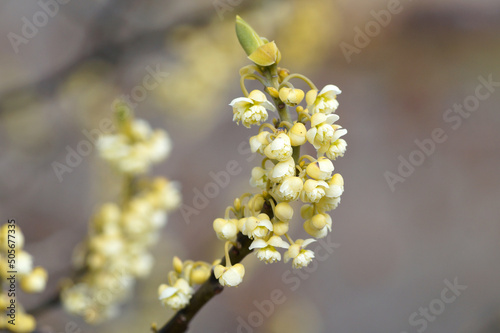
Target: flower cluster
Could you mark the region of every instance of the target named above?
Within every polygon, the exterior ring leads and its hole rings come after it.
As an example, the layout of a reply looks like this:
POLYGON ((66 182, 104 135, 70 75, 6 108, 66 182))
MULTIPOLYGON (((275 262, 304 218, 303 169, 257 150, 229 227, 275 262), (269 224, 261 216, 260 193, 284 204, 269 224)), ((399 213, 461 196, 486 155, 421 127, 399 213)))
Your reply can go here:
POLYGON ((171 148, 171 142, 167 133, 162 130, 152 130, 149 124, 145 121, 141 119, 132 119, 129 114, 130 110, 127 106, 121 103, 117 103, 118 121, 118 132, 114 134, 102 135, 98 140, 97 145, 102 158, 106 160, 122 173, 132 175, 143 174, 149 170, 151 164, 160 162, 166 158, 170 152, 171 148))
POLYGON ((19 285, 22 290, 27 293, 40 293, 45 289, 48 277, 47 271, 43 268, 39 266, 33 268, 33 259, 31 255, 23 250, 24 242, 24 237, 18 225, 9 222, 0 227, 0 277, 5 286, 5 291, 0 290, 0 306, 5 314, 0 317, 0 329, 6 329, 13 332, 32 332, 36 326, 35 318, 31 315, 26 313, 23 308, 18 302, 14 285, 19 281, 19 285))
POLYGON ((169 273, 168 278, 169 284, 160 284, 158 291, 159 299, 165 307, 169 307, 175 310, 179 310, 187 305, 194 291, 194 286, 203 284, 210 276, 211 269, 211 265, 208 263, 200 261, 194 262, 190 260, 183 262, 177 257, 174 257, 173 262, 173 266, 174 270, 169 273))
MULTIPOLYGON (((229 245, 234 244, 235 261, 240 261, 246 254, 238 256, 245 245, 247 251, 254 251, 259 260, 269 263, 281 261, 283 253, 284 262, 291 261, 294 268, 306 267, 315 257, 314 252, 306 248, 317 239, 325 237, 332 227, 332 219, 327 213, 337 207, 344 189, 343 177, 339 174, 333 174, 334 168, 332 160, 344 155, 347 145, 342 137, 348 132, 335 122, 340 118, 334 113, 339 105, 336 96, 342 92, 335 85, 327 85, 321 91, 307 78, 300 74, 292 74, 286 69, 277 66, 281 59, 281 54, 275 42, 262 38, 241 18, 237 16, 236 33, 241 45, 253 63, 240 69, 240 83, 244 96, 236 98, 229 104, 233 110, 233 121, 248 128, 259 124, 259 133, 249 139, 252 152, 263 155, 262 165, 252 169, 250 184, 261 191, 255 194, 246 193, 235 199, 232 206, 227 207, 223 218, 216 218, 212 224, 217 237, 225 242, 225 258, 213 266, 213 275, 221 286, 238 286, 243 280, 246 268, 239 262, 230 262, 229 245), (290 227, 294 214, 293 201, 302 202, 300 214, 305 220, 303 227, 310 238, 293 240, 289 234, 290 227), (264 90, 247 91, 244 80, 256 80, 263 84, 264 90), (306 92, 291 85, 291 79, 301 79, 311 88, 306 92), (316 156, 300 155, 300 148, 307 144, 316 150, 316 156), (269 111, 278 113, 278 118, 268 123, 269 111), (293 121, 290 114, 290 108, 295 108, 297 119, 293 121), (268 100, 266 93, 273 101, 268 100)), ((182 271, 178 268, 171 272, 176 277, 169 279, 169 285, 161 285, 159 291, 161 302, 177 310, 187 306, 194 291, 189 280, 181 275, 182 271)))
MULTIPOLYGON (((154 261, 148 249, 158 240, 160 228, 167 224, 167 212, 172 210, 180 204, 180 193, 175 183, 164 178, 144 179, 131 178, 129 172, 131 168, 124 169, 119 167, 125 177, 126 196, 122 205, 107 203, 103 204, 91 220, 88 237, 75 251, 74 259, 77 270, 84 273, 73 281, 67 281, 61 294, 64 307, 70 312, 84 317, 88 322, 95 323, 115 315, 118 310, 119 303, 125 299, 133 288, 135 279, 148 276, 154 261)), ((112 164, 118 163, 122 165, 142 165, 147 169, 150 165, 140 158, 134 162, 127 157, 120 159, 110 159, 112 164)), ((122 125, 128 123, 133 127, 137 124, 144 129, 149 128, 146 122, 131 119, 130 113, 127 119, 121 118, 122 125)), ((104 157, 112 155, 114 149, 124 149, 100 144, 99 148, 104 157)), ((156 136, 165 138, 167 133, 155 130, 156 136)), ((136 143, 127 148, 133 150, 146 142, 136 143)), ((165 156, 165 150, 155 156, 165 156)), ((119 135, 104 138, 121 137, 119 135)), ((148 163, 154 162, 150 158, 148 163)))
MULTIPOLYGON (((278 67, 281 55, 275 43, 261 38, 239 17, 237 23, 237 32, 240 42, 254 64, 241 69, 241 87, 245 96, 234 99, 230 104, 233 108, 234 120, 249 128, 253 125, 260 125, 258 134, 250 138, 251 151, 263 156, 262 165, 254 168, 249 183, 263 192, 238 199, 238 204, 228 208, 224 219, 218 217, 212 225, 219 239, 235 242, 238 232, 253 240, 250 246, 261 261, 273 263, 283 259, 279 249, 284 249, 284 262, 291 261, 294 268, 306 267, 314 257, 314 252, 305 248, 317 239, 325 237, 332 227, 332 219, 327 213, 337 207, 344 189, 343 177, 334 171, 333 160, 344 155, 347 145, 342 137, 348 132, 337 124, 339 117, 335 112, 339 105, 336 96, 342 92, 336 85, 327 85, 321 91, 307 78, 300 74, 292 74, 286 69, 278 67), (310 238, 293 240, 288 233, 294 213, 293 201, 301 202, 300 214, 304 220, 303 228, 310 238), (264 86, 264 91, 254 90, 248 93, 244 84, 246 79, 259 80, 264 86), (300 154, 300 148, 309 143, 316 151, 316 157, 300 154), (309 87, 307 93, 291 84, 292 79, 303 80, 309 87), (268 118, 267 110, 278 111, 280 117, 271 123, 264 123, 268 118), (294 107, 298 118, 293 122, 289 112, 294 107), (264 92, 268 93, 274 104, 270 103, 264 92), (272 209, 265 209, 267 203, 272 209), (234 218, 228 213, 233 212, 234 218)), ((231 284, 221 274, 218 281, 223 285, 239 285, 245 269, 241 266, 231 272, 231 284)))

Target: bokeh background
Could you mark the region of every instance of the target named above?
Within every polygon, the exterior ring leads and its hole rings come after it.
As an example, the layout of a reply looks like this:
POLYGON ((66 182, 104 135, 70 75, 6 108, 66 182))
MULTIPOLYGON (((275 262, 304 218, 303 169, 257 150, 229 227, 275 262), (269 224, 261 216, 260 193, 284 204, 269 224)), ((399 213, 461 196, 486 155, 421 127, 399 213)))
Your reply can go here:
POLYGON ((500 86, 454 129, 443 118, 448 109, 475 93, 479 75, 500 82, 500 2, 492 0, 400 1, 401 10, 357 52, 346 58, 340 45, 355 45, 356 28, 363 30, 375 19, 371 11, 385 10, 392 1, 381 0, 203 1, 151 1, 121 0, 67 1, 33 37, 13 48, 8 33, 22 34, 23 17, 31 19, 41 8, 37 2, 17 0, 0 3, 0 215, 3 223, 14 217, 26 235, 26 250, 35 255, 35 264, 48 268, 51 280, 46 293, 20 297, 28 310, 51 296, 60 279, 71 274, 71 250, 85 237, 88 220, 101 202, 115 198, 119 181, 94 151, 59 182, 51 163, 64 161, 68 146, 74 149, 85 138, 82 130, 96 129, 102 118, 111 117, 113 100, 140 85, 149 68, 160 68, 169 75, 136 106, 136 115, 169 132, 175 145, 171 157, 153 172, 181 182, 184 203, 193 207, 194 191, 213 181, 208 172, 224 171, 229 160, 236 160, 242 169, 209 205, 187 223, 179 211, 173 213, 154 252, 157 262, 151 276, 137 284, 133 298, 124 305, 119 316, 99 326, 91 326, 57 308, 38 316, 39 326, 49 332, 65 332, 65 324, 73 321, 85 332, 146 332, 151 321, 162 324, 173 314, 157 302, 157 286, 165 282, 172 256, 210 261, 223 255, 223 244, 213 235, 212 222, 236 196, 249 190, 249 171, 261 160, 237 149, 256 132, 233 123, 229 102, 240 95, 238 69, 248 63, 234 36, 234 17, 238 13, 264 36, 276 41, 283 55, 282 66, 311 77, 318 86, 334 83, 344 91, 339 97, 341 123, 347 130, 348 153, 334 164, 347 183, 340 207, 332 213, 334 226, 331 239, 340 246, 311 272, 304 275, 295 291, 281 276, 292 267, 284 264, 264 265, 252 255, 244 260, 248 272, 241 287, 224 291, 205 307, 192 322, 192 332, 248 332, 238 326, 257 310, 254 301, 268 300, 273 289, 282 290, 285 298, 254 332, 411 333, 423 327, 409 324, 411 314, 439 299, 448 279, 468 288, 422 331, 430 332, 500 333, 500 225, 500 86), (414 141, 428 139, 435 128, 443 128, 447 137, 404 182, 397 183, 392 191, 384 175, 387 171, 397 174, 400 156, 406 159, 418 148, 414 141))

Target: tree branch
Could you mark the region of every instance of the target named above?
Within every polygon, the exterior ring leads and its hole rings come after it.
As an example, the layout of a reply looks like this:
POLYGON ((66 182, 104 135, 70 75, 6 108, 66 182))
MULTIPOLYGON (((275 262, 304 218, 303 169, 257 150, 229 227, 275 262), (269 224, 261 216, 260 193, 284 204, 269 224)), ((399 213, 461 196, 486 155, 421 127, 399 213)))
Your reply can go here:
MULTIPOLYGON (((186 332, 190 322, 200 309, 214 297, 223 291, 224 287, 220 285, 214 274, 213 268, 210 277, 194 294, 189 303, 186 307, 180 310, 162 327, 155 332, 160 333, 179 333, 186 332)), ((242 261, 247 255, 253 251, 248 248, 253 241, 239 232, 237 240, 237 245, 232 247, 229 251, 229 255, 231 262, 233 265, 242 261)), ((272 208, 268 201, 265 201, 262 212, 267 214, 271 219, 273 216, 272 208)), ((227 264, 224 256, 221 261, 221 265, 227 264)))

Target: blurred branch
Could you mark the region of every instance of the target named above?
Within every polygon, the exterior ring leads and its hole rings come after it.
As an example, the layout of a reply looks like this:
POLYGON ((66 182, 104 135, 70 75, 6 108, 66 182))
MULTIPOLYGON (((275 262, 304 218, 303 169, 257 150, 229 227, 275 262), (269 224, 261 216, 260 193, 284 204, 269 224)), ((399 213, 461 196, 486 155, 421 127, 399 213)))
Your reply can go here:
MULTIPOLYGON (((189 17, 179 16, 158 29, 144 30, 131 37, 116 41, 116 32, 123 28, 124 23, 121 14, 125 11, 124 7, 139 0, 114 0, 107 3, 96 19, 88 34, 90 36, 84 44, 84 49, 89 47, 89 51, 83 52, 72 61, 61 68, 34 82, 8 89, 0 94, 0 101, 9 99, 26 91, 35 91, 46 97, 54 95, 59 85, 74 71, 86 61, 100 59, 112 64, 118 64, 129 50, 139 50, 143 53, 162 50, 166 34, 181 24, 206 24, 216 14, 211 2, 204 6, 199 6, 189 12, 189 17), (88 46, 95 43, 95 46, 88 46)), ((239 7, 244 8, 250 5, 243 2, 239 7)), ((5 110, 0 104, 0 113, 5 110)))

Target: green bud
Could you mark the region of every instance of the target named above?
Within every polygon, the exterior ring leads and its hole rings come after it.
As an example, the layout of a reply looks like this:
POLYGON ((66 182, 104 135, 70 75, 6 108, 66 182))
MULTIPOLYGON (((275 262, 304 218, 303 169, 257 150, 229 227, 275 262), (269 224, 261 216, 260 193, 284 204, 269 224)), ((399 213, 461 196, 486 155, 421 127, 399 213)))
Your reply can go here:
POLYGON ((237 14, 236 19, 236 34, 241 46, 242 46, 247 55, 251 55, 260 46, 264 45, 264 42, 253 28, 239 16, 237 14))

